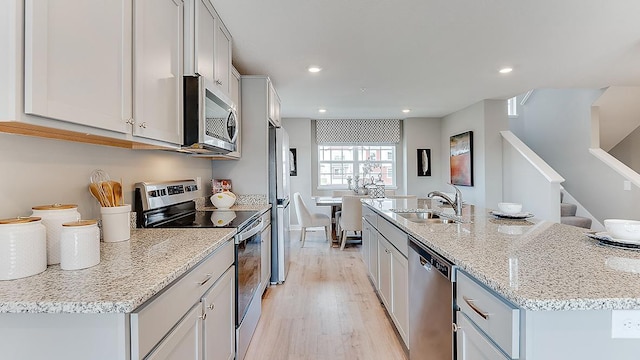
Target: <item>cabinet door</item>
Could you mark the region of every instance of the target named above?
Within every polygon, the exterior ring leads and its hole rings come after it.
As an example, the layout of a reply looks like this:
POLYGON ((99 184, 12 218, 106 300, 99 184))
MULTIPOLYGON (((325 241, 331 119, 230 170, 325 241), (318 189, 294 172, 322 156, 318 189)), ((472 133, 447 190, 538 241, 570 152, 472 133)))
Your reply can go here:
POLYGON ((133 133, 137 136, 178 144, 182 143, 182 111, 183 25, 184 3, 180 0, 135 0, 134 37, 135 48, 134 55, 134 95, 135 99, 134 112, 135 123, 133 133))
POLYGON ((132 32, 131 28, 132 0, 96 1, 68 0, 52 0, 46 1, 26 0, 25 8, 25 112, 46 117, 129 134, 132 126, 126 123, 132 116, 132 32))
POLYGON ((261 236, 262 245, 261 248, 261 288, 263 292, 270 282, 271 274, 271 225, 270 225, 262 231, 261 236))
POLYGON ((235 289, 235 267, 231 266, 225 273, 205 295, 203 301, 204 327, 203 335, 204 339, 204 359, 209 360, 229 360, 234 359, 235 355, 235 289))
POLYGON ((481 333, 474 326, 461 312, 457 312, 456 350, 457 360, 504 360, 508 358, 499 350, 481 333))
POLYGON ((408 295, 408 261, 399 251, 394 248, 391 248, 392 274, 392 315, 396 322, 397 328, 406 345, 408 343, 409 320, 408 295))
POLYGON ((202 359, 202 337, 201 333, 202 325, 202 308, 199 302, 195 305, 167 336, 145 359, 152 360, 198 360, 202 359))
POLYGON ((392 278, 391 265, 391 252, 389 249, 390 246, 382 236, 378 236, 378 287, 379 293, 387 309, 391 312, 391 282, 392 278))
POLYGON ((229 96, 230 92, 231 61, 231 54, 232 40, 230 34, 218 16, 216 23, 215 40, 215 83, 222 91, 225 95, 229 96))
POLYGON ((214 65, 215 61, 215 45, 216 17, 215 12, 209 0, 195 0, 195 37, 194 41, 195 45, 195 56, 194 56, 196 72, 205 78, 208 82, 213 84, 215 81, 215 69, 214 65))
POLYGON ((370 245, 370 231, 371 233, 370 227, 366 221, 362 218, 362 247, 361 251, 363 260, 368 272, 370 272, 370 255, 371 257, 370 250, 371 246, 370 245))
POLYGON ((268 113, 269 121, 276 127, 281 127, 281 122, 279 117, 279 113, 280 101, 273 85, 270 80, 268 83, 268 113))

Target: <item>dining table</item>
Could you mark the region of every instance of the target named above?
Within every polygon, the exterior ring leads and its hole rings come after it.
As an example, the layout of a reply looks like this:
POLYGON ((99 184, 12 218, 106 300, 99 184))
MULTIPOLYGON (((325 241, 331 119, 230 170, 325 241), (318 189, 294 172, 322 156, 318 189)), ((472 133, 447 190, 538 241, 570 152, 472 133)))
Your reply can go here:
POLYGON ((331 219, 332 223, 331 232, 332 242, 333 242, 332 246, 339 246, 338 235, 336 231, 337 224, 336 223, 336 212, 341 210, 342 204, 342 197, 322 196, 315 196, 315 206, 331 206, 331 219))

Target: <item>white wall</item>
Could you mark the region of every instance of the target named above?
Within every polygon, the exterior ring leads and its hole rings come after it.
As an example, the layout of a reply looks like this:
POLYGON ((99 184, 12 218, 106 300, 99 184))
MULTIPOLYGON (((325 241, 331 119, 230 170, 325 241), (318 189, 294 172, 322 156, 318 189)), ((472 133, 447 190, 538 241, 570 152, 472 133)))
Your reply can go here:
MULTIPOLYGON (((311 139, 311 119, 286 118, 288 119, 282 119, 282 126, 287 132, 289 136, 290 148, 297 148, 297 176, 291 177, 291 190, 292 197, 295 192, 300 192, 307 206, 313 211, 317 210, 311 198, 313 192, 312 181, 312 152, 316 149, 315 144, 311 139)), ((292 200, 291 205, 291 225, 297 225, 298 223, 295 210, 295 206, 292 200)), ((328 209, 324 209, 328 214, 328 209)))
POLYGON ((624 178, 588 152, 591 142, 591 106, 603 91, 596 89, 540 89, 535 91, 526 104, 521 115, 524 126, 522 130, 516 129, 512 130, 515 134, 552 167, 565 178, 564 187, 573 196, 592 214, 600 221, 609 218, 619 218, 640 219, 640 189, 633 185, 631 191, 623 191, 624 178))
MULTIPOLYGON (((450 136, 469 131, 473 131, 473 167, 474 187, 459 187, 466 202, 482 207, 491 208, 496 208, 498 202, 502 202, 502 142, 499 132, 508 129, 509 124, 506 107, 506 100, 484 100, 444 117, 442 122, 441 135, 442 140, 441 149, 441 163, 443 167, 441 180, 445 183, 450 183, 449 162, 449 144, 447 140, 450 136)), ((441 191, 452 192, 452 188, 445 184, 441 191)))
MULTIPOLYGON (((441 119, 437 118, 408 118, 403 120, 403 147, 402 151, 403 155, 403 167, 406 172, 406 176, 404 177, 403 188, 406 189, 406 194, 414 194, 420 196, 426 196, 428 192, 445 188, 442 171, 448 172, 448 163, 442 164, 442 142, 444 141, 441 136, 441 119), (417 149, 431 149, 431 176, 417 176, 417 149)), ((401 173, 398 178, 403 178, 401 173)))
POLYGON ((614 157, 635 171, 640 173, 640 127, 638 127, 608 152, 614 157))
POLYGON ((115 180, 123 180, 124 200, 127 204, 133 202, 133 187, 136 182, 170 180, 201 177, 204 188, 201 193, 206 196, 210 193, 211 165, 210 160, 193 158, 188 155, 156 150, 132 150, 110 147, 0 133, 0 218, 31 215, 31 206, 58 203, 69 203, 78 204, 78 209, 84 219, 99 218, 99 208, 97 203, 88 192, 89 176, 94 169, 103 169, 115 180))

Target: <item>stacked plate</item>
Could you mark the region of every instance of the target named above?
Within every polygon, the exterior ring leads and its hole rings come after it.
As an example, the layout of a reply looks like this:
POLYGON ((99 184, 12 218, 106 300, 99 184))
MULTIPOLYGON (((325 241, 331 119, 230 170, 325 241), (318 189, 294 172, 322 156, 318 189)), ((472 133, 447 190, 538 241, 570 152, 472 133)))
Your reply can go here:
POLYGON ((522 205, 517 203, 499 203, 498 206, 499 210, 494 210, 489 213, 497 218, 510 219, 525 219, 535 216, 528 212, 522 212, 522 205))
POLYGON ((609 245, 619 246, 629 248, 640 249, 640 221, 617 219, 607 219, 603 222, 607 231, 605 232, 598 232, 594 234, 585 234, 589 237, 598 240, 602 243, 609 245))

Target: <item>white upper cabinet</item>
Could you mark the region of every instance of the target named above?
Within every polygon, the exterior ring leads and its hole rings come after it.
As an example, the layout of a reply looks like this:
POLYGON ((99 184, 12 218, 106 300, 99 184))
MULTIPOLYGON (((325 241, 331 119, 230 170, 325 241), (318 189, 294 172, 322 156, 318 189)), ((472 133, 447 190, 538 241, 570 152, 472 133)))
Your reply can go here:
POLYGON ((230 84, 232 63, 231 56, 232 39, 230 34, 218 16, 216 24, 215 39, 215 79, 214 83, 220 88, 225 95, 230 96, 230 84))
POLYGON ((133 135, 178 144, 182 143, 182 96, 183 74, 184 5, 183 1, 173 0, 136 0, 134 6, 134 42, 135 46, 134 57, 134 117, 135 121, 133 135))
POLYGON ((132 117, 132 39, 131 35, 132 13, 132 0, 104 1, 54 0, 47 1, 25 0, 25 69, 24 100, 26 113, 123 133, 131 133, 131 126, 127 123, 132 117))
POLYGON ((231 53, 232 39, 230 34, 209 0, 187 0, 188 23, 186 27, 185 48, 185 73, 192 75, 196 73, 204 77, 208 83, 212 84, 227 97, 232 97, 232 67, 231 53))
POLYGON ((269 117, 269 121, 276 127, 281 127, 280 106, 280 99, 271 81, 269 81, 268 101, 269 111, 268 113, 269 117))

